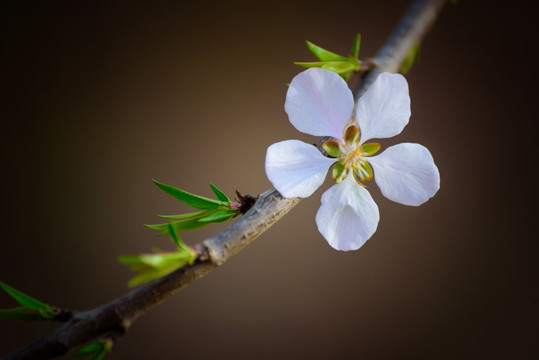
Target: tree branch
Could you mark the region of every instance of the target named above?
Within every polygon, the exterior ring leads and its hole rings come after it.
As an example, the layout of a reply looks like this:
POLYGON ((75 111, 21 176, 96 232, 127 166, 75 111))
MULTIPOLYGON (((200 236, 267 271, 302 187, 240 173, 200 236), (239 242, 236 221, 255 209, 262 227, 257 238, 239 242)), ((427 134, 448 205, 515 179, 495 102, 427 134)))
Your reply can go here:
MULTIPOLYGON (((112 334, 116 337, 126 332, 129 327, 138 317, 177 292, 205 275, 223 263, 230 257, 244 248, 293 208, 301 199, 285 199, 275 189, 264 192, 255 204, 248 212, 226 229, 196 246, 199 255, 197 261, 191 266, 186 266, 155 281, 138 286, 121 297, 94 309, 77 313, 67 322, 48 335, 2 358, 2 360, 21 359, 46 359, 63 355, 73 348, 93 339, 112 334)), ((411 47, 418 44, 436 18, 446 0, 419 0, 414 2, 393 33, 373 60, 376 65, 365 77, 354 93, 357 100, 374 80, 378 74, 385 71, 396 72, 406 57, 411 47)))

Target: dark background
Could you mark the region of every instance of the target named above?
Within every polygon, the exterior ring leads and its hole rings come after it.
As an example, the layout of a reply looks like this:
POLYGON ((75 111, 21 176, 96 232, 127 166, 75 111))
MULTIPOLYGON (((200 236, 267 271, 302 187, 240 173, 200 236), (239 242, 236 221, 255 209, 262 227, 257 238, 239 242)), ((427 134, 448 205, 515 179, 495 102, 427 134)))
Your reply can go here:
MULTIPOLYGON (((3 46, 1 128, 3 235, 0 245, 0 280, 45 302, 70 309, 90 309, 123 294, 132 272, 115 261, 119 254, 147 252, 153 247, 171 249, 171 243, 140 224, 157 222, 156 213, 186 213, 189 209, 158 190, 151 182, 152 177, 200 195, 211 195, 208 183, 213 182, 232 197, 234 190, 256 195, 272 187, 263 172, 266 147, 283 139, 317 140, 294 130, 283 109, 286 85, 301 69, 291 62, 315 60, 303 43, 307 40, 346 55, 357 32, 362 33, 361 57, 374 56, 408 6, 406 1, 345 1, 231 2, 224 4, 189 2, 141 4, 85 1, 2 4, 3 46)), ((358 251, 345 253, 332 250, 316 229, 314 219, 325 185, 228 263, 140 318, 114 348, 110 359, 307 359, 352 358, 375 359, 531 359, 537 355, 538 318, 537 269, 537 236, 531 232, 532 218, 536 219, 536 159, 537 81, 533 48, 537 46, 536 13, 522 1, 496 3, 463 1, 448 5, 422 44, 420 59, 407 76, 412 100, 412 120, 399 137, 381 143, 385 146, 404 141, 418 142, 430 148, 441 174, 441 189, 433 199, 416 209, 385 200, 375 185, 368 187, 380 207, 381 219, 377 233, 358 251)), ((0 322, 0 354, 6 354, 50 331, 56 325, 0 322)), ((224 228, 218 225, 182 235, 192 245, 224 228)), ((1 293, 0 308, 14 307, 13 300, 1 293)))

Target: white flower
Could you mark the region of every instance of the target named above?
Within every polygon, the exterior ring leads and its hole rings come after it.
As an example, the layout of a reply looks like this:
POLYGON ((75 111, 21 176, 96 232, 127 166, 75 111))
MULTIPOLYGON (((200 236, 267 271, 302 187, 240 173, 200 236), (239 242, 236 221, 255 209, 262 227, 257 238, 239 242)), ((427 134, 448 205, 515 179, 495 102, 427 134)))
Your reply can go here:
POLYGON ((379 220, 379 210, 363 183, 374 178, 383 195, 389 199, 402 204, 417 206, 425 202, 436 193, 440 185, 439 172, 428 149, 421 145, 413 143, 404 143, 389 147, 379 155, 371 156, 380 149, 379 143, 366 143, 368 139, 392 137, 400 133, 407 124, 411 113, 407 81, 399 74, 382 73, 359 100, 354 114, 354 102, 352 94, 344 80, 333 72, 317 68, 311 68, 299 74, 292 80, 286 96, 285 109, 293 126, 302 132, 317 136, 329 136, 337 139, 324 142, 324 147, 331 157, 325 157, 315 146, 296 140, 288 140, 273 144, 267 150, 265 166, 267 175, 272 184, 285 198, 308 197, 321 186, 330 167, 334 165, 332 174, 337 183, 322 195, 321 206, 316 216, 318 229, 332 247, 339 250, 357 250, 375 233, 379 220))

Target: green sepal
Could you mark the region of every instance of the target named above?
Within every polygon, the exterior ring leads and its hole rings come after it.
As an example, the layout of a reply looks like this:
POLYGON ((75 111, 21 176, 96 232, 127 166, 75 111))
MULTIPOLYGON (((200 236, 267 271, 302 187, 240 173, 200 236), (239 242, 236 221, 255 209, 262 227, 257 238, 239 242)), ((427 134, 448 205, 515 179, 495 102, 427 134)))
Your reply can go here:
POLYGON ((194 208, 204 210, 216 209, 223 206, 227 206, 229 204, 227 202, 215 200, 196 195, 174 187, 160 183, 155 180, 152 181, 161 189, 178 200, 194 208))
POLYGON ((362 145, 361 146, 361 151, 367 156, 371 156, 378 152, 381 147, 382 146, 378 143, 373 143, 366 143, 362 145))
POLYGON ((212 184, 210 184, 210 186, 212 190, 218 199, 223 202, 230 204, 230 200, 222 191, 212 184))
POLYGON ((15 289, 0 281, 0 287, 17 302, 22 306, 20 307, 9 309, 0 309, 0 319, 36 320, 54 320, 58 314, 55 308, 49 305, 39 301, 15 289))
POLYGON ((320 60, 323 61, 345 61, 349 60, 347 58, 334 53, 320 47, 311 42, 307 41, 306 42, 307 46, 312 53, 320 60))
POLYGON ((77 356, 82 357, 88 355, 92 355, 92 360, 101 360, 107 352, 110 352, 113 344, 111 340, 104 340, 102 339, 83 348, 78 351, 77 356))
POLYGON ((340 152, 340 147, 338 141, 334 140, 328 140, 324 142, 323 141, 322 146, 323 148, 329 156, 334 157, 338 157, 340 152))

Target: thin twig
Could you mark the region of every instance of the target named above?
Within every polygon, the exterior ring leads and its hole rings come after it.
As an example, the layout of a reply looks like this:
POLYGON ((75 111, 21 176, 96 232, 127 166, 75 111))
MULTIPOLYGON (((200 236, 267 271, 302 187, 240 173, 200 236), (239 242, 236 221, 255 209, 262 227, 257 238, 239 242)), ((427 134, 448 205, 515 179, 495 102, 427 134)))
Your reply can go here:
MULTIPOLYGON (((250 243, 299 203, 300 199, 286 199, 273 189, 262 194, 253 207, 229 227, 198 245, 199 259, 191 266, 186 266, 170 274, 152 282, 138 286, 121 297, 97 308, 75 314, 69 321, 48 335, 2 358, 2 360, 27 359, 45 359, 61 356, 77 346, 96 338, 112 334, 116 337, 126 332, 129 327, 138 317, 177 292, 205 275, 223 263, 250 243)), ((406 57, 411 47, 419 43, 441 9, 446 0, 420 0, 414 2, 393 33, 374 59, 376 67, 368 73, 355 92, 356 100, 374 80, 378 74, 385 71, 396 72, 406 57)))

